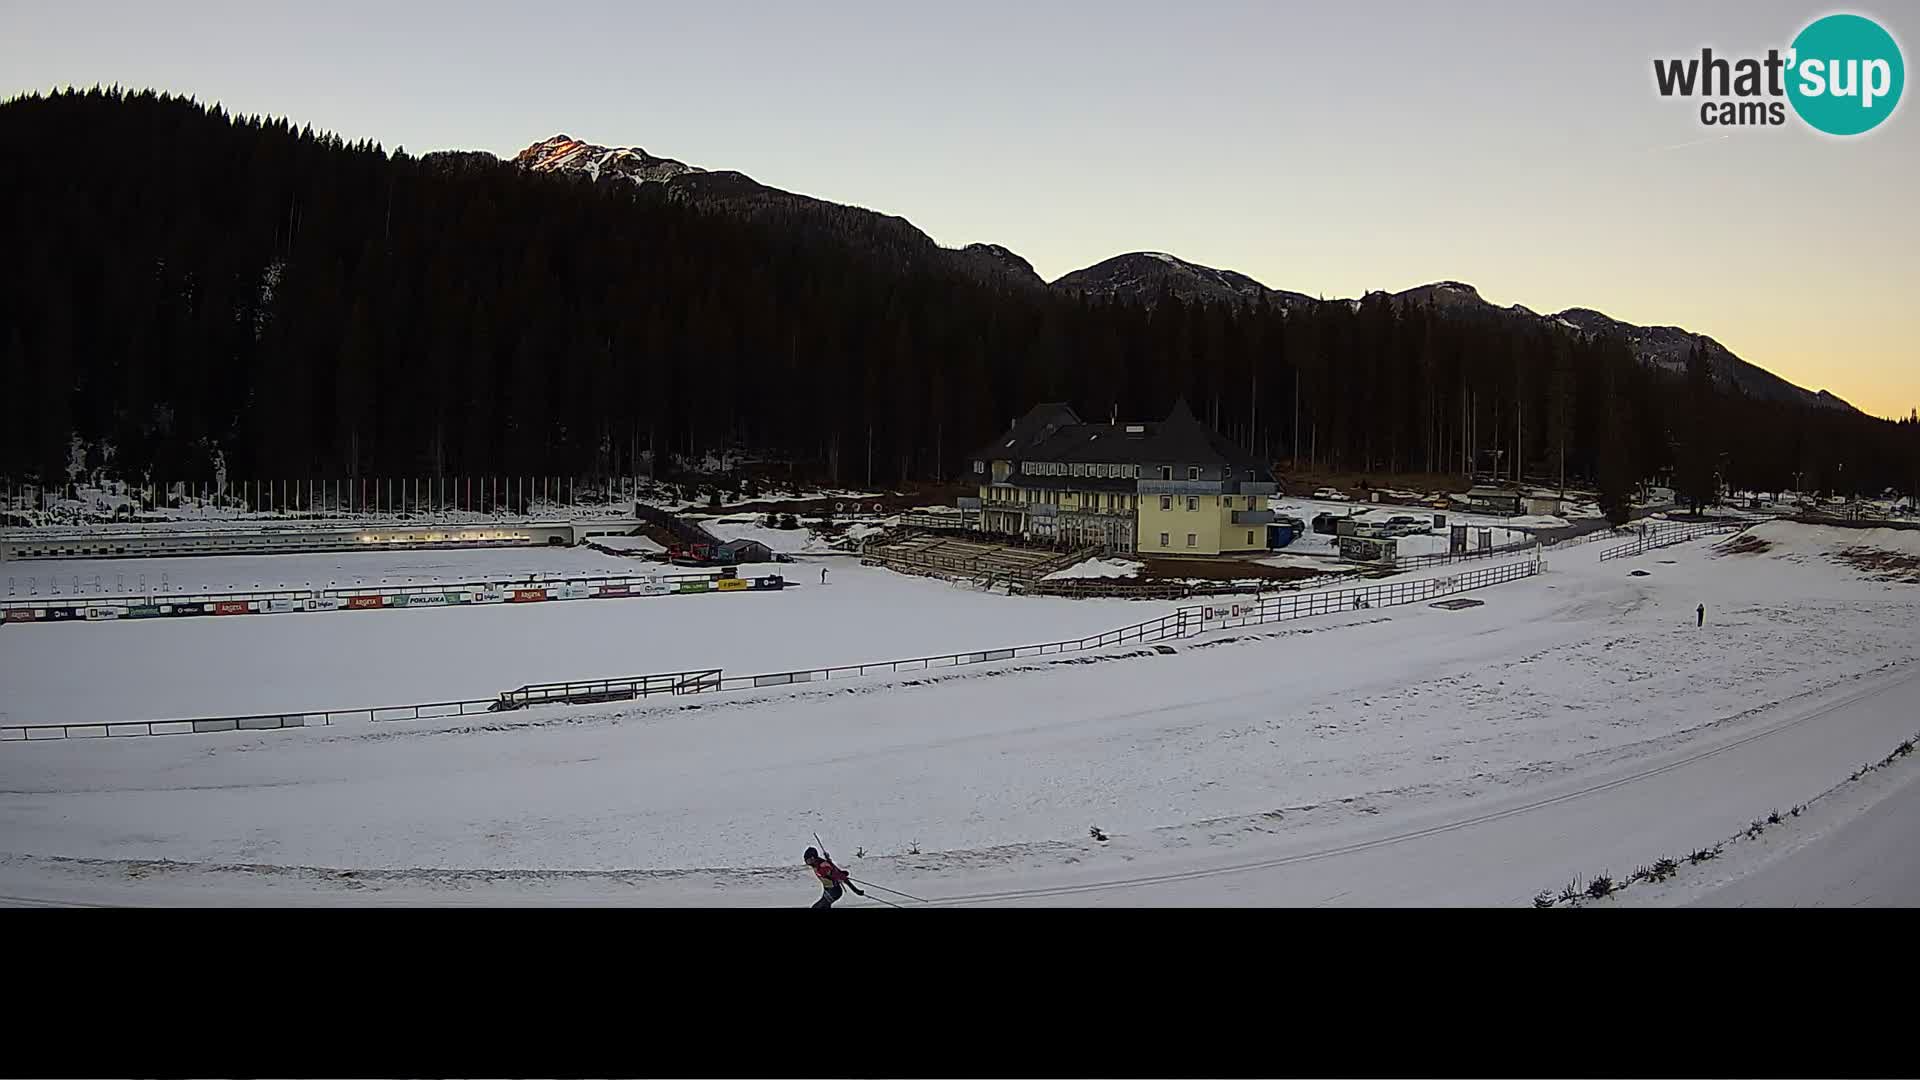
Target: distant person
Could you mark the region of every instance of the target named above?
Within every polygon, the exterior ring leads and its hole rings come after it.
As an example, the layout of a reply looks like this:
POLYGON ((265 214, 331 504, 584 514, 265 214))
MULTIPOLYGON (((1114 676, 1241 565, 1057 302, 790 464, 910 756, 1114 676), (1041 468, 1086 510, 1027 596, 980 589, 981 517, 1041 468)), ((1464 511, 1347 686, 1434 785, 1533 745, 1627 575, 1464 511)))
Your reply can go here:
POLYGON ((813 871, 823 890, 822 896, 810 907, 814 909, 828 909, 843 896, 843 888, 850 889, 857 895, 866 895, 852 881, 848 872, 838 867, 814 848, 808 846, 802 858, 813 871))
POLYGON ((1703 627, 1704 623, 1704 603, 1697 606, 1696 614, 1697 618, 1696 627, 1703 627))
POLYGON ((827 583, 827 576, 828 572, 827 568, 823 566, 821 569, 821 584, 824 585, 827 583))

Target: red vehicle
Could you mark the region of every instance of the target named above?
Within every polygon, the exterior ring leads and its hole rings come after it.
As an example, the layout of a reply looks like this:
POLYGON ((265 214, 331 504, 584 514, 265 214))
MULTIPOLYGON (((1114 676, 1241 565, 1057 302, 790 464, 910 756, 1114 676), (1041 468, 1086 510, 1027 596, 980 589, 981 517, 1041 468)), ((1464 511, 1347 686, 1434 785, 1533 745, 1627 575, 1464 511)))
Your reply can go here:
POLYGON ((668 548, 668 561, 674 565, 693 566, 710 566, 721 562, 719 545, 705 542, 676 544, 668 548))

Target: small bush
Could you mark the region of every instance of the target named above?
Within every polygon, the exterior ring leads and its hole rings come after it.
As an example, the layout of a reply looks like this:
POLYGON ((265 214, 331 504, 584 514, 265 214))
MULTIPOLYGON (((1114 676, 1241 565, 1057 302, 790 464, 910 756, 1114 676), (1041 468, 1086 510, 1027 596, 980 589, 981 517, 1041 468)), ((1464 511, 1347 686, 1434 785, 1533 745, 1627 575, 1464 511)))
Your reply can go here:
POLYGON ((1589 883, 1586 890, 1586 894, 1589 898, 1598 899, 1604 898, 1612 893, 1615 887, 1611 877, 1603 873, 1589 883))
POLYGON ((1110 839, 1103 831, 1096 826, 1090 828, 1089 833, 1092 839, 1098 842, 1106 842, 1110 839))
POLYGON ((855 859, 865 857, 864 847, 862 846, 856 848, 854 855, 855 859))
POLYGON ((1767 824, 1772 825, 1777 825, 1781 823, 1782 819, 1781 813, 1777 810, 1773 810, 1769 814, 1766 819, 1767 824))
POLYGON ((916 839, 910 843, 910 846, 908 852, 909 855, 919 855, 921 853, 916 839))
POLYGON ((1716 844, 1712 848, 1698 849, 1687 856, 1689 863, 1697 865, 1718 857, 1722 852, 1722 845, 1716 844))
POLYGON ((796 530, 799 526, 795 515, 791 513, 784 513, 779 515, 777 525, 778 528, 784 530, 796 530))
POLYGON ((1549 891, 1543 890, 1533 897, 1533 905, 1536 909, 1549 908, 1553 906, 1555 902, 1553 895, 1549 891))
POLYGON ((1564 886, 1558 898, 1561 903, 1571 903, 1577 900, 1582 892, 1578 878, 1564 886))
POLYGON ((1644 866, 1635 871, 1635 879, 1658 883, 1672 876, 1677 872, 1678 864, 1674 859, 1664 857, 1657 860, 1650 866, 1644 866))

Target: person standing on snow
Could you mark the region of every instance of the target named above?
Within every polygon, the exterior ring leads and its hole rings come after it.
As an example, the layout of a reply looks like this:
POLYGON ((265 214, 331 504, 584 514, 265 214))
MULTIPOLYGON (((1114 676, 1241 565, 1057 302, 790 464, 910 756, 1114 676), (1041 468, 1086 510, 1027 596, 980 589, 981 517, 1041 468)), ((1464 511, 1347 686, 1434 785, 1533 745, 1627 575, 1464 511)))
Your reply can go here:
POLYGON ((1703 627, 1704 623, 1704 603, 1698 605, 1696 613, 1697 617, 1697 627, 1703 627))
POLYGON ((865 896, 864 892, 855 885, 846 871, 838 867, 813 847, 808 847, 803 856, 804 861, 813 871, 824 893, 811 907, 815 909, 827 909, 843 896, 843 888, 850 889, 857 895, 865 896))
POLYGON ((827 583, 827 568, 823 566, 821 569, 821 584, 824 585, 827 583))

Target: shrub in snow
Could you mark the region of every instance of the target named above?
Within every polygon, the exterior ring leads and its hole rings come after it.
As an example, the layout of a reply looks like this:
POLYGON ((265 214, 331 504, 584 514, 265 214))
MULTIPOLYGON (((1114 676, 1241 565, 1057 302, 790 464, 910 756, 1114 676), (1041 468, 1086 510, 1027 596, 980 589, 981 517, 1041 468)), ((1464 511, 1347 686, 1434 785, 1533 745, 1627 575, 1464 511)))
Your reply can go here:
POLYGON ((1533 906, 1536 908, 1549 908, 1553 906, 1555 902, 1553 895, 1549 891, 1543 890, 1533 897, 1533 906))
POLYGON ((1103 831, 1096 826, 1089 829, 1090 837, 1098 842, 1107 842, 1109 838, 1103 831))
POLYGON ((910 846, 908 852, 909 855, 917 855, 921 854, 920 850, 916 839, 910 843, 910 846))
POLYGON ((1687 857, 1690 864, 1697 865, 1718 857, 1722 853, 1723 845, 1716 844, 1710 848, 1697 849, 1687 857))
POLYGON ((783 530, 794 530, 799 527, 797 518, 791 513, 784 513, 778 516, 777 527, 783 530))
POLYGON ((1577 900, 1581 894, 1582 890, 1578 878, 1563 887, 1558 900, 1564 903, 1571 903, 1577 900))
POLYGON ((1589 898, 1598 899, 1608 896, 1614 891, 1614 884, 1609 875, 1603 873, 1591 881, 1587 887, 1586 894, 1589 898))
POLYGON ((1675 860, 1662 857, 1650 866, 1643 866, 1637 869, 1631 877, 1630 881, 1643 881, 1660 882, 1677 873, 1678 865, 1675 860))

